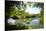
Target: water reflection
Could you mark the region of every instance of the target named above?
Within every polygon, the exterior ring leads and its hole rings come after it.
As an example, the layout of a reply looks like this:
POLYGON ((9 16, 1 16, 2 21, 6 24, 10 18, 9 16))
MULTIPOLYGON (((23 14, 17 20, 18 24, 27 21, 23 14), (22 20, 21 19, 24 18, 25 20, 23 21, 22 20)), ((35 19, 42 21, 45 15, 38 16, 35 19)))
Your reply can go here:
POLYGON ((28 26, 29 26, 33 25, 32 26, 39 24, 40 21, 39 18, 36 17, 34 18, 33 19, 31 22, 23 23, 28 26))
POLYGON ((31 25, 34 25, 39 24, 40 21, 39 18, 37 18, 37 17, 33 19, 31 23, 31 25))
POLYGON ((32 28, 34 29, 35 28, 39 28, 40 24, 40 19, 38 18, 34 18, 31 23, 32 28))
POLYGON ((40 23, 40 21, 38 17, 34 17, 36 18, 33 18, 31 22, 24 22, 18 19, 19 20, 15 20, 11 18, 9 20, 8 18, 8 23, 11 25, 16 25, 18 23, 22 24, 26 26, 32 26, 32 28, 36 28, 34 27, 38 28, 40 23))
POLYGON ((11 18, 8 19, 8 24, 13 25, 15 25, 16 22, 17 21, 11 18))

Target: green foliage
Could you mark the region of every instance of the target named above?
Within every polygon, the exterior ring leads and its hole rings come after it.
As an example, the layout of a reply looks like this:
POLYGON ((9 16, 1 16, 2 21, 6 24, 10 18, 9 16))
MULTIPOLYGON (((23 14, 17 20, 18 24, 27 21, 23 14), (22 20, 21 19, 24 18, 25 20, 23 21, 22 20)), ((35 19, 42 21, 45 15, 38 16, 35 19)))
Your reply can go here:
MULTIPOLYGON (((40 24, 42 24, 43 25, 44 23, 43 23, 44 20, 42 19, 44 18, 43 15, 44 12, 43 12, 44 10, 41 10, 41 13, 40 14, 33 14, 33 15, 26 12, 25 12, 25 9, 26 9, 26 4, 24 5, 25 7, 24 10, 20 10, 20 9, 18 9, 18 7, 15 6, 15 7, 12 7, 9 9, 9 12, 6 12, 6 16, 11 16, 11 17, 17 16, 19 19, 24 22, 31 22, 33 18, 38 17, 40 18, 40 24), (31 18, 25 18, 26 16, 31 16, 31 18)), ((13 27, 12 26, 9 26, 11 29, 28 29, 28 28, 32 28, 31 26, 26 26, 22 24, 17 24, 14 26, 13 27), (12 28, 11 27, 12 27, 12 28)), ((32 7, 41 7, 43 9, 43 5, 39 3, 38 4, 35 4, 33 3, 33 4, 29 2, 28 2, 30 7, 31 5, 32 4, 32 7)), ((39 27, 38 28, 39 28, 39 27)))

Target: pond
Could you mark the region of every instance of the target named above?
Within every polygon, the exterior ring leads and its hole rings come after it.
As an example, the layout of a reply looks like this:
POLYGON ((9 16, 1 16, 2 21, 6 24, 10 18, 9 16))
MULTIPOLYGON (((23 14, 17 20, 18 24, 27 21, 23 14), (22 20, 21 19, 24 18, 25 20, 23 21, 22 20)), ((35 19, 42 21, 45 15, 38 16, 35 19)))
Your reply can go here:
POLYGON ((38 28, 40 23, 40 19, 36 17, 34 18, 33 18, 31 22, 25 23, 23 24, 27 26, 31 26, 33 28, 38 28))
POLYGON ((38 17, 34 17, 36 18, 33 18, 31 22, 25 22, 18 20, 20 19, 16 20, 15 18, 15 20, 11 18, 8 19, 8 23, 11 25, 16 25, 18 23, 22 24, 26 26, 32 26, 32 28, 38 28, 40 23, 40 21, 38 17))
POLYGON ((40 24, 40 19, 38 18, 34 18, 31 23, 32 28, 34 29, 35 28, 39 28, 40 24))

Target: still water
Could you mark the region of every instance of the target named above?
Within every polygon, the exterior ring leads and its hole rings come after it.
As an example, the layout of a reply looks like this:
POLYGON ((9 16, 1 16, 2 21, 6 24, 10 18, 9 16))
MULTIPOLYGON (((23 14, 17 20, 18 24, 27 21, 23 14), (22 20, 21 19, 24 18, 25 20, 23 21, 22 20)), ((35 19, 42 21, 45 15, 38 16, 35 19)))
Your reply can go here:
POLYGON ((27 23, 19 20, 17 20, 10 18, 8 20, 8 24, 13 25, 17 25, 15 24, 20 23, 26 26, 32 26, 32 28, 38 28, 40 23, 40 21, 38 17, 36 17, 32 19, 32 21, 27 23))

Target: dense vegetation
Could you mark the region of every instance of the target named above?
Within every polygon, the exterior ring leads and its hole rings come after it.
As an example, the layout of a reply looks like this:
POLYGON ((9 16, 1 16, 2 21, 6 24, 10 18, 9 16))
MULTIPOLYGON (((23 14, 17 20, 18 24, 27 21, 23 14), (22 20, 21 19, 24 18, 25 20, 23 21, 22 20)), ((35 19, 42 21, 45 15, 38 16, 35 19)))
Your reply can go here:
MULTIPOLYGON (((9 26, 7 25, 7 27, 8 29, 32 29, 32 26, 26 26, 26 25, 21 24, 21 22, 31 22, 33 18, 38 17, 40 18, 40 26, 38 28, 43 28, 44 23, 43 22, 44 22, 44 17, 43 16, 44 16, 44 8, 43 7, 44 5, 43 3, 31 3, 31 2, 28 2, 24 4, 24 2, 21 2, 22 4, 17 4, 20 3, 20 2, 17 2, 18 3, 14 2, 14 5, 13 2, 9 2, 10 5, 12 5, 12 6, 8 6, 8 7, 6 6, 6 17, 8 18, 8 17, 17 17, 19 20, 21 20, 20 24, 19 23, 15 25, 10 25, 9 26), (39 7, 42 8, 40 12, 40 14, 30 14, 28 12, 25 12, 26 9, 26 7, 28 3, 28 6, 30 7, 30 6, 32 6, 32 7, 39 7), (31 4, 33 4, 31 5, 31 4), (12 3, 12 4, 11 3, 12 3), (16 3, 16 4, 15 3, 16 3), (13 4, 13 5, 12 4, 13 4)), ((9 4, 7 3, 7 5, 9 4)), ((27 24, 28 24, 28 23, 27 24)))

